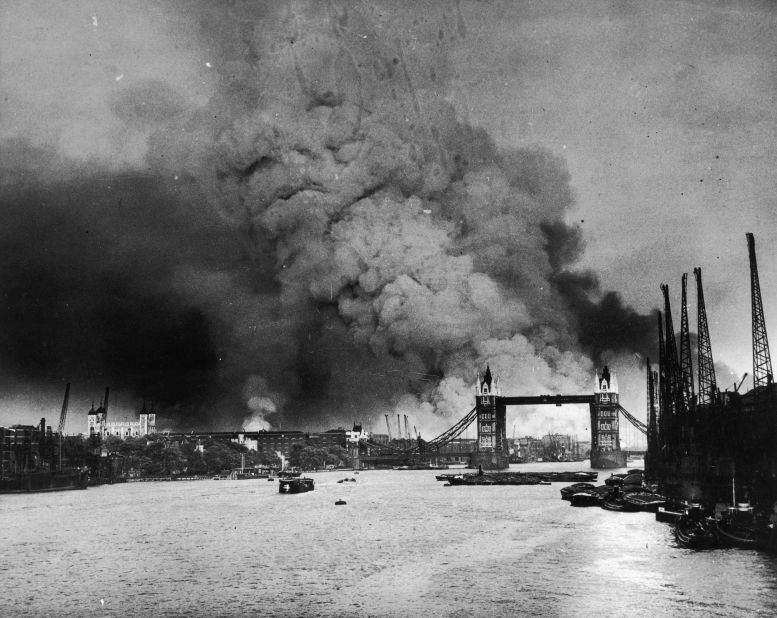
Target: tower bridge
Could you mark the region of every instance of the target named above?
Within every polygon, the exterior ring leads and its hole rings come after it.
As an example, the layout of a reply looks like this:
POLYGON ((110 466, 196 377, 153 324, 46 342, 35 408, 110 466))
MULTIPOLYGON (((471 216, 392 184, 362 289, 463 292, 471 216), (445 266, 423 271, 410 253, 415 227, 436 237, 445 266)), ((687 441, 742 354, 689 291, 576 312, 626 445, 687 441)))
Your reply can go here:
POLYGON ((479 375, 475 389, 475 407, 466 415, 450 428, 432 440, 425 442, 419 438, 412 448, 393 448, 369 443, 365 446, 378 448, 381 452, 362 455, 362 461, 376 463, 387 459, 406 460, 412 457, 431 458, 439 453, 441 448, 460 436, 472 423, 476 423, 477 435, 475 449, 470 458, 470 465, 487 470, 507 469, 509 465, 509 448, 506 429, 506 410, 508 406, 524 406, 582 404, 589 406, 591 437, 591 468, 620 468, 626 466, 627 452, 621 449, 620 438, 620 423, 621 417, 643 434, 647 434, 647 427, 621 406, 616 375, 605 365, 600 373, 596 372, 593 393, 572 395, 502 396, 497 380, 493 378, 489 366, 483 375, 479 375))

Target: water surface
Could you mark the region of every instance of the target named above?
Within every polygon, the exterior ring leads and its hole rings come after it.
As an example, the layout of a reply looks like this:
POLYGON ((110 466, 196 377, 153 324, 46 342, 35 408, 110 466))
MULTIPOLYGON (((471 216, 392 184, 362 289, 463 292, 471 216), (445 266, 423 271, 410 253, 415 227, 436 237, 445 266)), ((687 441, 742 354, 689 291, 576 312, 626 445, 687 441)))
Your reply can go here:
MULTIPOLYGON (((671 528, 647 513, 614 513, 595 508, 575 508, 560 499, 559 482, 548 486, 447 487, 435 480, 433 471, 364 471, 315 473, 316 490, 305 494, 279 495, 276 483, 264 480, 134 483, 47 494, 0 496, 0 571, 4 585, 0 608, 1 616, 259 616, 387 617, 430 616, 726 616, 777 615, 777 558, 745 549, 696 552, 676 547, 671 528), (338 480, 352 475, 358 482, 337 484, 338 480), (339 497, 348 501, 346 506, 333 505, 339 497)), ((526 464, 515 469, 584 469, 581 464, 526 464)))

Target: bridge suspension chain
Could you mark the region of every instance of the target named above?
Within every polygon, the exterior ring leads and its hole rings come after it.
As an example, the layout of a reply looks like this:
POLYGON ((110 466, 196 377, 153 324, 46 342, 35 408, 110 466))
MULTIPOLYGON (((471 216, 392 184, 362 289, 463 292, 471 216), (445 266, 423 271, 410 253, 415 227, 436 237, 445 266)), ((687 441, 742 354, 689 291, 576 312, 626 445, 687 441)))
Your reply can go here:
POLYGON ((647 428, 646 424, 636 418, 626 410, 626 409, 619 405, 619 410, 628 421, 639 431, 643 434, 647 435, 647 428))
POLYGON ((477 407, 474 407, 467 415, 461 419, 452 427, 426 443, 425 448, 429 449, 436 450, 458 437, 477 417, 477 407))

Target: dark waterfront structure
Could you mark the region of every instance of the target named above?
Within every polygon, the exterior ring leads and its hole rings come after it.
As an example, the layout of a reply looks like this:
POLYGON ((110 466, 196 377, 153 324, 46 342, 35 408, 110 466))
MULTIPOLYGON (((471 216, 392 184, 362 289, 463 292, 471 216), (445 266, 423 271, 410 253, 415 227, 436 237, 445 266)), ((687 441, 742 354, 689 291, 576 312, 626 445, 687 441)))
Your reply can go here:
POLYGON ((45 419, 41 419, 40 425, 14 425, 10 427, 0 427, 0 476, 3 476, 42 469, 49 469, 51 465, 52 446, 54 442, 51 427, 46 426, 45 419))
POLYGON ((754 388, 747 393, 739 393, 740 384, 731 391, 719 391, 715 380, 700 269, 696 268, 698 320, 698 395, 694 389, 686 305, 686 275, 682 279, 682 314, 679 357, 676 347, 667 287, 662 285, 665 304, 663 320, 660 312, 658 323, 659 351, 659 369, 655 373, 648 364, 648 403, 649 423, 646 474, 663 485, 667 492, 689 499, 700 499, 710 508, 722 503, 750 502, 756 513, 765 517, 777 509, 777 415, 777 386, 773 381, 758 275, 753 234, 747 234, 751 279, 754 388))

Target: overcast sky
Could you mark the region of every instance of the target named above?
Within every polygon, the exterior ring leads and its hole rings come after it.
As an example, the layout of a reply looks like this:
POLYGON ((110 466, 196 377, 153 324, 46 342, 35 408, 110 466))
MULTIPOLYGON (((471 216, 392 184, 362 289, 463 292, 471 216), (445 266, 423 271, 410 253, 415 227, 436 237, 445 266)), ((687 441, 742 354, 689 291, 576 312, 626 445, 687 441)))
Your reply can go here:
MULTIPOLYGON (((475 370, 489 362, 509 394, 579 391, 590 386, 594 368, 608 359, 619 373, 627 407, 642 417, 645 403, 641 358, 654 353, 655 309, 663 306, 659 284, 669 283, 678 328, 680 275, 702 267, 714 358, 722 366, 721 387, 751 368, 749 273, 745 232, 755 233, 767 329, 777 328, 774 207, 776 9, 771 2, 462 2, 267 2, 4 2, 0 10, 0 142, 2 146, 3 250, 3 423, 34 422, 43 415, 55 426, 65 382, 73 381, 71 432, 81 431, 81 415, 111 385, 115 414, 134 414, 144 397, 156 401, 168 422, 217 427, 316 426, 382 421, 383 414, 406 413, 430 434, 468 412, 475 370)), ((587 421, 510 412, 520 431, 586 431, 587 421)), ((690 289, 691 328, 695 328, 695 293, 690 289)))

